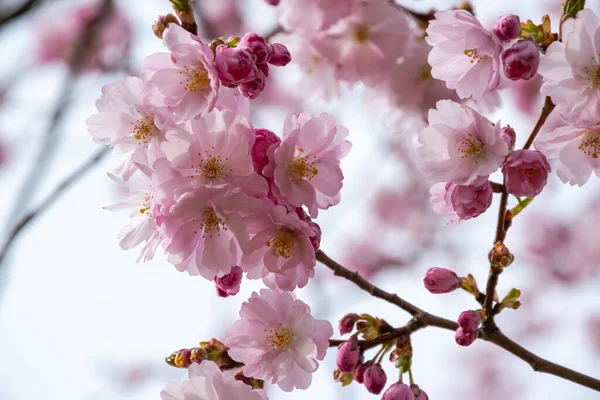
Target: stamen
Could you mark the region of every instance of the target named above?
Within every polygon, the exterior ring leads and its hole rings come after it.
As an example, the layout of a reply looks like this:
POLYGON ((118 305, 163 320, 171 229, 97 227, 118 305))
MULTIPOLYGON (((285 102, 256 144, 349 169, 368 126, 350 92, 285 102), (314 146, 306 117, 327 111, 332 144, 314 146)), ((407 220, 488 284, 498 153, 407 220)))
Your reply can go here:
POLYGON ((277 257, 282 257, 286 259, 290 259, 294 254, 295 241, 293 231, 286 229, 279 229, 273 238, 267 241, 266 245, 271 248, 273 254, 277 257))
POLYGON ((208 235, 210 238, 215 231, 218 237, 221 235, 221 230, 226 231, 229 229, 224 225, 226 220, 219 218, 216 214, 214 209, 212 207, 204 209, 202 221, 198 225, 198 229, 193 233, 197 234, 200 230, 204 232, 202 236, 205 239, 208 235))
MULTIPOLYGON (((192 68, 185 66, 184 65, 184 69, 188 75, 184 81, 180 81, 180 84, 185 85, 185 89, 184 90, 196 93, 199 91, 205 93, 209 90, 210 86, 210 79, 208 76, 208 71, 202 66, 196 66, 192 68)), ((184 75, 182 71, 180 71, 180 75, 184 75)))
MULTIPOLYGON (((303 149, 299 149, 299 154, 295 157, 293 161, 288 168, 288 172, 293 181, 299 181, 305 178, 311 181, 318 173, 318 169, 314 167, 314 162, 309 161, 309 157, 304 157, 300 156, 304 151, 303 149)), ((314 155, 313 158, 317 158, 314 155)))
POLYGON ((459 146, 458 150, 464 154, 460 157, 463 158, 473 157, 475 163, 478 163, 480 159, 484 159, 486 157, 484 144, 478 139, 473 137, 472 133, 469 133, 468 135, 457 141, 457 143, 459 146), (463 146, 463 148, 460 147, 463 146))
POLYGON ((143 118, 136 121, 136 123, 131 123, 133 126, 133 136, 136 140, 140 141, 139 145, 140 144, 148 145, 150 141, 154 136, 157 136, 161 133, 154 123, 153 117, 147 116, 143 118))
POLYGON ((474 63, 475 61, 478 63, 482 61, 486 61, 489 57, 486 55, 481 56, 476 48, 472 48, 474 49, 465 49, 464 52, 465 55, 471 58, 470 63, 474 63))
POLYGON ((596 130, 586 130, 583 138, 579 148, 582 151, 587 155, 592 157, 596 159, 599 157, 598 152, 600 148, 600 131, 596 130))
POLYGON ((284 351, 293 339, 294 335, 288 329, 283 327, 282 323, 278 323, 275 327, 270 326, 268 330, 264 329, 264 333, 271 332, 266 337, 266 339, 271 341, 271 345, 274 350, 284 351))
POLYGON ((368 40, 370 35, 369 31, 367 26, 363 25, 358 25, 354 27, 354 36, 357 42, 362 43, 368 40))

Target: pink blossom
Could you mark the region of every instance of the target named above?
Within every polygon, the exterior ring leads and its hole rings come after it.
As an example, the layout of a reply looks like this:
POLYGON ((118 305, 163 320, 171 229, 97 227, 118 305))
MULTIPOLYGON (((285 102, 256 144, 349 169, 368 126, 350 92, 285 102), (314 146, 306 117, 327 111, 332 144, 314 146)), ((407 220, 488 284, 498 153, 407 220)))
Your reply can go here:
POLYGON ((256 74, 253 80, 246 82, 242 83, 238 88, 238 89, 242 95, 250 99, 254 99, 259 96, 264 89, 266 85, 266 81, 268 76, 268 64, 261 64, 256 71, 256 74))
POLYGON ((256 129, 254 130, 256 138, 251 151, 253 166, 256 173, 261 174, 263 169, 269 162, 267 154, 270 150, 274 153, 274 149, 278 147, 282 140, 274 133, 266 129, 256 129))
POLYGON ((504 73, 507 78, 513 80, 527 80, 532 78, 537 74, 540 57, 540 52, 536 44, 531 40, 526 39, 518 41, 502 53, 502 58, 504 73))
POLYGON ((509 147, 509 149, 513 150, 516 143, 516 133, 512 127, 508 126, 507 126, 502 129, 501 133, 502 137, 507 143, 509 147))
MULTIPOLYGON (((254 173, 250 152, 255 136, 254 132, 247 120, 229 110, 216 110, 199 119, 192 119, 185 130, 179 129, 170 131, 167 137, 167 142, 163 143, 162 149, 166 157, 171 163, 172 168, 179 172, 181 176, 179 186, 182 187, 186 185, 214 187, 223 187, 229 184, 236 186, 242 186, 254 173)), ((263 190, 266 194, 266 185, 263 190)))
POLYGON ((373 394, 379 394, 383 389, 387 381, 387 377, 385 372, 379 363, 376 363, 365 370, 363 378, 363 382, 367 391, 373 394))
POLYGON ((265 400, 266 398, 262 390, 252 390, 252 387, 236 380, 233 375, 223 373, 217 365, 217 364, 211 361, 204 361, 199 364, 195 362, 188 367, 189 379, 181 383, 172 383, 168 384, 166 390, 161 391, 161 400, 197 400, 199 399, 206 400, 240 399, 249 400, 265 400))
POLYGON ((409 386, 405 384, 400 382, 396 382, 389 387, 383 395, 382 400, 415 400, 415 396, 409 386))
POLYGON ((245 219, 264 210, 265 204, 262 200, 250 198, 243 192, 231 192, 228 188, 212 189, 201 187, 194 191, 185 193, 176 199, 175 203, 163 212, 164 220, 161 229, 169 240, 165 250, 168 254, 168 260, 180 271, 186 271, 191 275, 200 275, 212 281, 215 276, 220 277, 230 272, 232 267, 241 263, 242 253, 251 253, 251 249, 245 219))
POLYGON ((493 199, 493 191, 487 177, 481 177, 471 185, 458 185, 451 183, 438 183, 431 188, 431 202, 435 213, 442 214, 452 214, 456 216, 450 221, 453 222, 457 219, 466 220, 477 217, 487 210, 491 206, 493 199))
MULTIPOLYGON (((146 88, 143 81, 136 77, 129 77, 122 81, 107 85, 102 88, 102 95, 95 104, 99 112, 87 119, 88 131, 97 143, 113 146, 116 154, 127 154, 132 162, 150 165, 158 158, 162 156, 160 149, 160 143, 165 140, 163 130, 174 126, 170 121, 170 113, 163 108, 153 106, 145 92, 146 88)), ((130 164, 124 178, 128 179, 137 168, 130 164)))
POLYGON ((271 52, 271 56, 269 59, 269 64, 276 66, 286 66, 291 60, 291 55, 288 49, 282 44, 278 43, 273 43, 275 44, 270 45, 271 52))
POLYGON ((252 53, 255 57, 255 61, 257 65, 263 64, 269 62, 272 55, 273 50, 271 46, 266 43, 265 38, 253 32, 247 32, 241 39, 237 46, 239 48, 248 48, 252 53))
POLYGON ((312 373, 318 369, 318 360, 324 360, 329 344, 329 339, 333 334, 333 328, 328 321, 314 319, 310 313, 310 307, 289 293, 285 292, 262 289, 259 294, 253 293, 249 300, 241 305, 240 318, 228 329, 225 345, 229 347, 228 352, 232 359, 245 364, 243 371, 246 376, 262 379, 278 385, 282 390, 288 392, 294 389, 308 389, 312 380, 312 373))
POLYGON ((547 183, 548 175, 551 170, 550 166, 546 158, 541 152, 523 149, 512 152, 508 157, 502 168, 504 175, 506 190, 511 194, 532 198, 540 194, 547 183))
POLYGON ((327 29, 337 21, 350 13, 352 0, 281 0, 277 8, 277 18, 280 25, 287 31, 296 31, 299 33, 309 33, 327 29))
POLYGON ((226 45, 221 45, 216 48, 215 62, 215 66, 217 70, 222 84, 228 87, 236 87, 241 84, 255 79, 257 68, 254 61, 254 54, 250 49, 242 47, 231 48, 226 45))
POLYGON ((429 62, 432 67, 431 73, 434 78, 444 80, 448 88, 456 90, 459 97, 464 98, 472 97, 475 101, 481 99, 485 94, 494 90, 500 82, 500 55, 502 47, 471 13, 463 10, 448 10, 450 11, 436 12, 434 20, 430 21, 426 39, 433 48, 429 56, 429 62))
POLYGON ((436 267, 431 267, 426 273, 424 280, 424 284, 427 290, 435 294, 448 293, 454 291, 462 286, 462 280, 452 271, 444 268, 436 267))
POLYGON ((144 63, 145 71, 144 77, 154 94, 153 99, 158 105, 163 103, 175 112, 177 121, 183 121, 202 116, 211 111, 216 103, 219 90, 220 82, 217 70, 213 64, 214 56, 212 50, 196 36, 188 32, 178 25, 170 24, 163 34, 163 41, 170 53, 158 53, 147 57, 144 63))
POLYGON ((437 108, 429 111, 429 126, 422 130, 419 135, 419 142, 423 145, 418 148, 423 175, 430 180, 440 182, 447 181, 462 185, 472 185, 478 177, 486 176, 496 171, 501 165, 509 151, 508 145, 501 135, 501 126, 499 122, 494 124, 472 109, 449 100, 442 100, 437 103, 437 108))
MULTIPOLYGON (((277 274, 294 268, 314 269, 316 264, 315 251, 309 238, 309 234, 314 234, 313 230, 308 223, 300 219, 295 212, 288 212, 285 206, 279 205, 271 208, 268 215, 258 215, 249 222, 253 235, 250 243, 254 251, 243 258, 242 267, 248 274, 248 278, 253 279, 261 278, 270 273, 277 274)), ((285 290, 288 288, 279 288, 285 290)))
POLYGON ((346 139, 348 133, 347 129, 337 124, 335 120, 331 115, 324 113, 314 117, 307 113, 289 115, 284 125, 283 142, 274 152, 273 158, 263 170, 265 176, 274 178, 273 193, 280 203, 297 207, 306 206, 311 217, 315 218, 318 214, 318 209, 326 209, 339 203, 343 177, 340 165, 340 159, 346 156, 350 150, 351 144, 346 139))
POLYGON ((469 331, 473 331, 478 329, 481 323, 481 315, 478 311, 469 310, 461 313, 458 318, 458 325, 463 329, 469 331))
POLYGON ((363 363, 362 363, 356 368, 354 376, 355 381, 361 384, 365 383, 364 382, 364 375, 367 369, 374 365, 373 364, 375 363, 371 360, 370 360, 363 363))
POLYGON ((546 51, 546 55, 540 62, 539 73, 545 78, 541 90, 543 95, 550 96, 557 107, 557 111, 566 118, 585 127, 594 126, 600 124, 600 57, 597 53, 600 46, 600 20, 592 10, 586 9, 579 12, 576 18, 567 19, 563 25, 563 41, 554 41, 546 51))
POLYGON ((494 35, 501 41, 509 41, 513 40, 517 38, 521 35, 522 29, 519 17, 513 14, 507 14, 499 18, 494 26, 493 31, 494 35))
POLYGON ((397 59, 403 54, 407 40, 411 34, 406 15, 387 1, 355 1, 350 14, 325 31, 313 37, 311 44, 328 58, 338 64, 340 78, 349 82, 355 82, 361 80, 370 85, 379 83, 394 66, 397 59))
POLYGON ((243 276, 243 270, 238 266, 234 266, 229 273, 221 277, 215 277, 214 280, 216 286, 218 297, 226 297, 236 295, 239 291, 243 276))
POLYGON ((477 339, 477 335, 478 335, 476 330, 465 330, 461 327, 459 327, 456 332, 455 337, 455 342, 461 346, 469 346, 477 339))
POLYGON ((360 361, 361 355, 359 343, 356 335, 353 335, 350 339, 339 346, 336 356, 336 364, 338 369, 343 372, 353 372, 358 365, 360 361))

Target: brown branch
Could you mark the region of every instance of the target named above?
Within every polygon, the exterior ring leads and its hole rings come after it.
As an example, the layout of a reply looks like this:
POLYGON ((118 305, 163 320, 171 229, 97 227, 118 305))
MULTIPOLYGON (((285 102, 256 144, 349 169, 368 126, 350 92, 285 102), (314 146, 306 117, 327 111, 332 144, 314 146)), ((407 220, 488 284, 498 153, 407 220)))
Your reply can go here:
POLYGON ((0 251, 0 266, 18 237, 24 228, 52 206, 65 192, 89 172, 95 165, 99 163, 102 159, 109 151, 109 147, 105 147, 96 153, 87 161, 82 165, 78 167, 57 186, 36 208, 25 215, 12 229, 0 251))
POLYGON ((555 105, 549 96, 545 98, 544 105, 540 116, 535 126, 526 143, 522 149, 529 149, 532 145, 537 135, 545 123, 547 119, 554 109, 555 105))
POLYGON ((428 13, 423 13, 412 10, 395 2, 395 0, 389 0, 392 5, 408 14, 414 18, 422 24, 426 26, 434 17, 435 11, 432 10, 428 13))
POLYGON ((26 0, 23 4, 12 11, 4 14, 0 14, 0 26, 10 22, 24 15, 30 11, 39 4, 39 0, 26 0))
MULTIPOLYGON (((358 342, 366 349, 385 343, 428 326, 433 326, 454 331, 459 327, 456 322, 432 315, 421 310, 417 307, 393 294, 388 293, 368 282, 358 274, 345 268, 330 258, 320 249, 317 253, 317 260, 333 271, 335 275, 347 279, 363 290, 378 298, 388 301, 413 315, 413 319, 405 326, 394 330, 371 341, 358 342)), ((494 324, 479 330, 479 337, 502 348, 528 363, 536 371, 550 374, 595 390, 600 392, 600 380, 588 376, 546 360, 534 354, 507 337, 494 324)), ((339 340, 331 340, 329 346, 334 347, 344 342, 339 340)))

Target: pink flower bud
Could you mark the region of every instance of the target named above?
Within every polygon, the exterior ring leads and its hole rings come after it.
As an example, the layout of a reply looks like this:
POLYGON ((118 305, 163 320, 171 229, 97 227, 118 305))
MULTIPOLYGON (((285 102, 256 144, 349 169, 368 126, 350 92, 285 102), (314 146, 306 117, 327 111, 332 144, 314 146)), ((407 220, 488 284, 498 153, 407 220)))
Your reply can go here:
POLYGON ((493 190, 487 178, 483 177, 472 184, 468 186, 451 184, 447 185, 447 189, 446 196, 453 209, 461 220, 466 220, 477 217, 487 210, 491 206, 493 199, 493 190))
POLYGON ((415 400, 429 400, 428 395, 421 389, 420 389, 418 385, 414 384, 410 386, 410 387, 414 395, 415 400))
POLYGON ((355 324, 359 317, 357 314, 351 313, 350 314, 346 314, 339 322, 339 330, 341 335, 344 335, 351 332, 354 328, 355 324))
POLYGON ((249 48, 255 57, 255 61, 257 65, 263 64, 268 62, 271 56, 272 50, 263 37, 257 34, 252 32, 247 32, 242 38, 236 47, 239 47, 249 48))
POLYGON ((502 137, 506 142, 511 150, 515 148, 514 147, 516 142, 516 133, 512 127, 508 126, 502 129, 501 134, 502 137))
POLYGON ((222 85, 229 87, 236 87, 241 84, 246 82, 250 82, 254 80, 256 76, 257 70, 252 52, 249 48, 230 48, 224 45, 221 45, 216 48, 215 61, 215 65, 219 75, 222 85))
POLYGON ((272 53, 271 57, 268 62, 272 65, 277 66, 284 66, 288 64, 291 60, 291 55, 287 48, 283 44, 275 43, 270 46, 272 46, 272 53))
POLYGON ((478 311, 469 310, 461 313, 457 320, 458 324, 463 330, 468 331, 473 331, 478 329, 481 323, 481 315, 478 311))
POLYGON ((274 133, 266 129, 256 129, 254 130, 256 137, 251 153, 253 165, 255 172, 262 175, 262 170, 269 162, 267 154, 268 150, 273 146, 278 147, 282 140, 274 133))
POLYGON ((465 330, 461 327, 459 327, 456 332, 455 337, 456 343, 460 345, 461 346, 468 346, 472 344, 477 338, 477 331, 475 330, 471 331, 469 330, 465 330))
POLYGON ((241 283, 243 276, 242 268, 238 266, 234 266, 229 273, 219 278, 215 277, 214 280, 216 286, 218 297, 224 297, 233 296, 239 292, 241 283))
POLYGON ((320 246, 321 239, 322 233, 320 226, 316 223, 309 219, 311 218, 309 217, 308 223, 310 227, 312 232, 308 235, 311 243, 315 252, 319 250, 320 246))
POLYGON ((382 391, 385 386, 387 381, 387 377, 385 372, 380 364, 374 364, 366 369, 363 379, 363 383, 368 391, 373 394, 378 394, 382 391))
POLYGON ((512 80, 518 80, 523 79, 527 80, 533 77, 537 73, 540 60, 540 53, 535 43, 530 40, 520 40, 514 44, 507 50, 503 52, 502 57, 504 73, 506 77, 512 80))
POLYGON ((513 14, 509 14, 503 16, 499 18, 494 27, 493 32, 497 38, 501 41, 509 41, 518 38, 522 31, 522 27, 518 16, 513 14))
POLYGON ((367 369, 371 367, 374 363, 372 360, 370 360, 366 362, 359 365, 356 369, 354 377, 355 381, 361 384, 364 382, 364 374, 367 369))
POLYGON ((255 78, 251 81, 242 83, 238 88, 238 89, 242 95, 250 99, 255 99, 264 89, 266 82, 266 76, 260 67, 256 72, 255 78))
POLYGON ((355 370, 360 361, 360 356, 361 356, 359 344, 356 335, 353 335, 350 339, 339 346, 338 351, 336 357, 336 364, 339 370, 343 372, 350 372, 355 370))
POLYGON ((462 286, 462 280, 452 271, 444 268, 434 267, 427 270, 424 280, 424 284, 427 290, 435 294, 448 293, 454 291, 462 286))
POLYGON ((509 155, 502 167, 502 171, 504 175, 506 189, 508 192, 517 196, 524 196, 530 198, 534 197, 541 193, 547 182, 548 176, 551 169, 546 157, 542 153, 538 151, 522 149, 515 151, 509 155))
POLYGON ((383 395, 382 400, 415 400, 415 396, 414 396, 413 392, 409 386, 405 384, 400 382, 396 382, 389 387, 383 395))

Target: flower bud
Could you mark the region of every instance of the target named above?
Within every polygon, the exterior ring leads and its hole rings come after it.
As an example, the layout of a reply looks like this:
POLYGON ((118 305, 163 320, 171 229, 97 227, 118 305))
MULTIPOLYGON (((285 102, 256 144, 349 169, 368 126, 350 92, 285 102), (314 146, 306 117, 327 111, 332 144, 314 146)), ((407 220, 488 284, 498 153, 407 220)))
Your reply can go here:
POLYGON ((383 395, 382 400, 415 400, 415 396, 414 396, 413 392, 409 386, 405 384, 400 382, 396 382, 389 387, 383 395))
POLYGON ((528 198, 532 198, 540 194, 547 183, 548 174, 552 171, 545 155, 538 151, 522 149, 513 152, 508 156, 502 168, 504 175, 505 185, 507 192, 516 196, 524 196, 528 198))
POLYGON ((191 349, 190 350, 190 358, 191 362, 195 363, 199 363, 203 361, 208 359, 208 354, 204 348, 200 347, 196 347, 191 349))
POLYGON ((163 16, 159 16, 158 20, 153 24, 152 28, 155 35, 160 39, 162 39, 164 31, 165 31, 170 23, 174 23, 179 25, 178 19, 172 14, 168 14, 163 16))
POLYGON ((522 29, 519 17, 513 14, 509 14, 503 16, 499 18, 494 27, 493 32, 497 38, 501 41, 510 41, 517 38, 521 35, 522 29))
POLYGON ((256 137, 251 153, 253 165, 255 172, 262 175, 262 170, 269 162, 267 154, 272 145, 273 146, 278 147, 282 140, 274 133, 266 129, 256 129, 254 130, 256 137))
POLYGON ((235 295, 239 292, 241 283, 242 282, 243 274, 241 267, 237 266, 234 266, 229 273, 219 278, 215 277, 214 280, 219 297, 226 297, 235 295))
POLYGON ((267 76, 260 67, 256 72, 255 78, 251 81, 242 83, 238 88, 238 89, 243 96, 251 99, 255 99, 264 89, 266 84, 266 80, 267 76))
POLYGON ((454 291, 462 286, 462 280, 452 271, 444 268, 434 267, 427 270, 424 280, 424 284, 427 290, 435 294, 448 293, 454 291))
POLYGON ((481 323, 481 315, 478 311, 469 310, 461 313, 457 320, 458 324, 463 330, 468 331, 473 331, 478 329, 481 323))
POLYGON ((410 386, 410 387, 414 395, 415 400, 429 400, 428 395, 421 389, 420 389, 418 385, 414 384, 410 386))
POLYGON ((385 386, 387 381, 387 377, 385 372, 380 364, 374 364, 366 369, 363 379, 363 383, 368 391, 373 394, 378 394, 382 391, 385 386))
POLYGON ((238 44, 238 47, 244 47, 249 48, 254 55, 256 64, 260 65, 268 62, 271 56, 273 49, 268 45, 263 37, 253 32, 247 32, 242 38, 238 44))
POLYGON ((518 80, 523 79, 527 80, 532 78, 537 73, 540 59, 540 53, 536 44, 530 40, 520 40, 514 44, 507 50, 503 52, 502 57, 504 73, 507 78, 513 80, 518 80))
POLYGON ((311 220, 307 221, 310 226, 314 231, 314 235, 309 235, 309 238, 315 252, 319 250, 321 241, 322 232, 320 226, 316 223, 311 220))
POLYGON ((502 243, 498 242, 492 249, 488 254, 488 258, 492 266, 495 266, 505 268, 511 265, 514 260, 514 255, 510 253, 509 249, 502 243))
POLYGON ((268 62, 272 65, 277 66, 286 66, 291 60, 291 55, 287 48, 283 44, 275 43, 271 45, 272 47, 272 53, 270 58, 268 62))
POLYGON ((338 327, 341 335, 344 335, 351 332, 354 328, 355 324, 358 320, 359 316, 357 314, 353 313, 349 313, 344 316, 339 322, 339 326, 338 327))
POLYGON ((371 360, 361 364, 356 368, 354 376, 354 380, 361 384, 364 382, 364 374, 367 369, 371 367, 375 363, 371 360))
POLYGON ((215 61, 215 65, 219 75, 222 85, 229 87, 236 87, 240 84, 254 80, 258 69, 254 63, 254 58, 251 50, 247 48, 230 48, 225 45, 221 45, 216 48, 215 61))
POLYGON ((455 337, 456 343, 460 345, 461 346, 466 346, 464 347, 471 345, 477 338, 477 331, 475 330, 471 331, 467 330, 465 330, 461 327, 459 327, 456 331, 455 337))
POLYGON ((340 371, 345 372, 349 372, 354 371, 358 364, 359 364, 361 355, 358 340, 356 335, 353 335, 350 339, 339 346, 338 351, 336 357, 336 364, 340 371))
POLYGON ((509 147, 509 149, 513 150, 515 146, 516 140, 516 133, 513 128, 509 126, 504 127, 501 132, 501 137, 505 140, 509 147))
POLYGON ((477 217, 483 213, 491 206, 493 199, 493 190, 487 178, 482 177, 470 185, 457 185, 450 183, 447 184, 445 197, 452 207, 457 216, 462 220, 466 220, 477 217))

